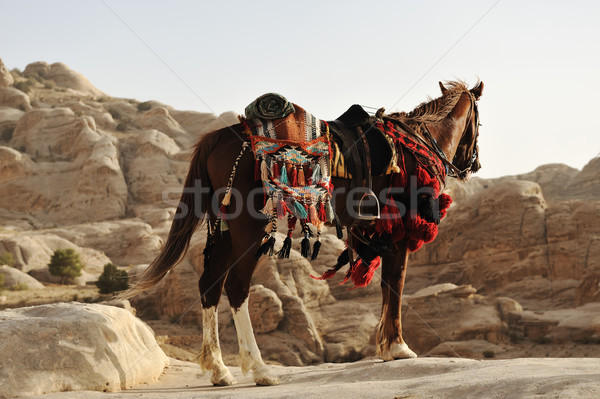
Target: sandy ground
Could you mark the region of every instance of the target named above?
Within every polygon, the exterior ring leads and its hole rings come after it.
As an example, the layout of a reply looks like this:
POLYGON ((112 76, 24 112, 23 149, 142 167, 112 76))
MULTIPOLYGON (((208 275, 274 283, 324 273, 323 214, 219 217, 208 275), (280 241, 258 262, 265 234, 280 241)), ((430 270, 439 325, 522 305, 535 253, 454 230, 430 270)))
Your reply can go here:
POLYGON ((214 387, 210 385, 208 373, 203 375, 198 365, 173 359, 171 365, 156 384, 140 386, 133 389, 117 393, 81 392, 66 392, 43 395, 35 398, 54 399, 64 398, 69 399, 97 398, 112 399, 146 398, 150 399, 167 398, 264 398, 401 398, 405 399, 438 398, 600 398, 600 359, 563 358, 545 359, 477 360, 440 358, 422 358, 384 363, 380 360, 368 359, 353 363, 330 364, 302 367, 272 367, 282 382, 279 386, 259 387, 254 385, 250 375, 244 377, 238 367, 231 368, 238 384, 231 387, 214 387))

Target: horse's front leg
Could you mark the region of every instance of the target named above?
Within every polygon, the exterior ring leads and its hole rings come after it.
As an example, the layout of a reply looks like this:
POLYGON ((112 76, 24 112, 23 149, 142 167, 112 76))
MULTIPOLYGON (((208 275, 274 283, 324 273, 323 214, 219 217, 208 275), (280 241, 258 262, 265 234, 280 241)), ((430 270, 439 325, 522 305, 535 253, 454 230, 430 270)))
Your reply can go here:
MULTIPOLYGON (((248 307, 248 298, 251 278, 257 262, 254 255, 258 247, 252 240, 252 229, 243 229, 243 234, 237 235, 237 227, 231 222, 230 227, 233 239, 233 263, 225 282, 225 288, 229 301, 237 334, 241 369, 244 374, 252 370, 255 383, 259 385, 276 385, 280 382, 277 377, 272 374, 268 366, 264 363, 253 332, 248 307)), ((253 237, 260 237, 260 229, 253 237)))
POLYGON ((382 298, 382 311, 377 336, 377 355, 385 361, 406 358, 414 358, 418 356, 407 346, 402 337, 401 312, 402 293, 404 286, 408 256, 408 250, 405 241, 398 244, 399 249, 392 254, 384 255, 382 261, 382 276, 381 280, 382 298))

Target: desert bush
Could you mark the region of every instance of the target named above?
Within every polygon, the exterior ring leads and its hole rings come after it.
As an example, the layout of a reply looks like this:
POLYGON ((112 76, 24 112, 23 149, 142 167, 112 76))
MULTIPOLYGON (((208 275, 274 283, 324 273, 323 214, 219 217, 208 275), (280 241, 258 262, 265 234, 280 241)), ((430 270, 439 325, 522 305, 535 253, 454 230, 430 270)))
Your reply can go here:
POLYGON ((21 282, 23 283, 18 283, 11 286, 8 288, 12 291, 21 291, 28 290, 29 288, 27 284, 28 283, 21 282))
POLYGON ((495 356, 495 352, 492 350, 484 350, 482 353, 483 357, 486 358, 494 358, 495 356))
POLYGON ((120 119, 122 115, 121 114, 118 110, 114 109, 109 109, 108 111, 114 120, 116 120, 120 119))
POLYGON ((7 142, 11 140, 15 129, 15 127, 9 127, 11 126, 4 128, 0 134, 0 139, 7 142))
POLYGON ((150 110, 152 106, 150 101, 146 101, 146 102, 139 103, 137 106, 139 112, 140 111, 145 111, 150 110))
POLYGON ((76 277, 81 276, 81 271, 84 267, 80 259, 80 256, 74 250, 69 248, 70 249, 58 249, 54 251, 49 264, 49 270, 52 275, 61 277, 61 284, 63 284, 68 277, 70 279, 76 277))
POLYGON ((122 132, 126 131, 128 129, 129 125, 126 121, 122 121, 116 126, 116 130, 122 132))
POLYGON ((123 270, 119 270, 113 263, 109 263, 104 266, 103 272, 100 276, 98 280, 95 284, 99 289, 101 294, 107 294, 119 291, 125 290, 129 287, 128 282, 128 275, 127 271, 123 270))
POLYGON ((28 79, 27 81, 21 81, 14 83, 14 87, 28 95, 31 90, 31 83, 28 79))
POLYGON ((11 267, 14 267, 15 261, 13 254, 10 252, 5 252, 1 254, 0 255, 0 265, 7 265, 11 267))

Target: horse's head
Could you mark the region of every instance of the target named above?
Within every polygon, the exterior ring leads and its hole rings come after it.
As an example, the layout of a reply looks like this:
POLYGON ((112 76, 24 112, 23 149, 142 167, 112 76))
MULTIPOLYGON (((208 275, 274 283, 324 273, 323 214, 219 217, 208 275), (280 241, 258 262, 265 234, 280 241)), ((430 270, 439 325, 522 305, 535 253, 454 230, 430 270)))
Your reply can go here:
MULTIPOLYGON (((470 104, 464 130, 453 159, 452 164, 459 170, 455 172, 459 180, 468 181, 473 173, 477 172, 481 167, 479 160, 479 152, 477 140, 479 133, 479 115, 477 106, 477 102, 481 96, 484 86, 482 81, 477 86, 464 93, 469 96, 470 104)), ((442 89, 443 94, 446 89, 440 81, 440 86, 442 89)))

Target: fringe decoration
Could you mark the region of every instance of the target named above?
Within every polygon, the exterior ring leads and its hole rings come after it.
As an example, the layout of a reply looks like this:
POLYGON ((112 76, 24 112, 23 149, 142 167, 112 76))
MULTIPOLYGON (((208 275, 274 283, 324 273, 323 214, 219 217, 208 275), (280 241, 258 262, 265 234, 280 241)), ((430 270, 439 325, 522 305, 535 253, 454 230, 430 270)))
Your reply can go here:
POLYGON ((287 173, 287 169, 284 163, 281 168, 281 174, 279 179, 282 184, 287 184, 289 183, 287 173))
POLYGON ((301 242, 301 254, 304 258, 308 258, 310 255, 310 241, 308 237, 306 235, 303 240, 301 242))
POLYGON ((268 181, 269 179, 269 169, 265 160, 262 160, 261 165, 261 179, 264 181, 268 181))
POLYGON ((295 214, 298 219, 305 219, 308 217, 308 213, 306 212, 306 208, 298 201, 294 201, 293 205, 294 207, 295 214))
POLYGON ((273 164, 272 168, 273 170, 273 177, 275 178, 279 178, 280 176, 280 169, 277 161, 274 161, 273 164))
POLYGON ((320 240, 318 240, 314 243, 312 252, 311 261, 314 261, 317 257, 319 253, 321 245, 321 244, 320 240))
POLYGON ((229 229, 228 225, 225 219, 221 219, 220 226, 220 231, 223 232, 228 231, 229 229))
POLYGON ((322 200, 319 200, 318 205, 318 217, 320 221, 325 222, 327 221, 327 216, 325 211, 325 207, 322 200))
POLYGON ((309 207, 309 219, 311 224, 316 225, 318 222, 319 224, 319 219, 317 211, 313 203, 309 207))
POLYGON ((274 236, 271 236, 263 242, 257 251, 255 255, 255 259, 258 260, 261 256, 266 254, 273 255, 274 250, 275 238, 274 236))
POLYGON ((319 164, 317 163, 314 168, 311 176, 311 180, 313 184, 314 184, 320 181, 322 177, 321 173, 321 169, 319 164))
POLYGON ((310 185, 314 182, 312 180, 313 168, 309 165, 308 165, 307 172, 306 176, 308 176, 308 185, 310 185))
POLYGON ((326 202, 326 209, 327 221, 332 222, 336 219, 336 217, 333 208, 329 199, 326 202))
POLYGON ((283 246, 282 247, 277 253, 279 259, 285 259, 289 258, 292 245, 291 232, 290 232, 283 242, 283 246))
POLYGON ((306 182, 305 177, 304 168, 301 164, 299 167, 298 176, 298 186, 302 187, 306 186, 306 182))
POLYGON ((451 205, 452 201, 452 200, 449 194, 441 193, 438 198, 439 202, 439 209, 440 219, 441 219, 446 216, 447 210, 450 205, 451 205))
POLYGON ((357 287, 364 287, 368 285, 371 281, 373 277, 375 272, 379 267, 381 263, 381 259, 380 256, 376 256, 368 265, 363 260, 359 258, 355 264, 351 268, 350 276, 356 288, 357 287))
POLYGON ((273 201, 272 197, 269 197, 267 200, 265 205, 261 212, 262 213, 266 215, 271 215, 274 206, 273 205, 273 201))
POLYGON ((260 168, 260 159, 256 158, 255 160, 254 177, 255 181, 259 181, 261 177, 260 168))
POLYGON ((298 172, 296 167, 292 167, 291 182, 291 186, 293 187, 297 187, 298 185, 298 172))
POLYGON ((313 276, 315 275, 310 275, 311 278, 318 280, 324 280, 329 279, 334 276, 337 271, 350 262, 349 250, 347 247, 338 257, 336 265, 332 268, 326 271, 319 277, 313 276))
POLYGON ((231 197, 231 192, 232 191, 228 190, 225 195, 221 203, 223 206, 227 206, 230 205, 231 197))
POLYGON ((380 234, 391 234, 395 225, 396 225, 401 218, 400 212, 392 197, 389 197, 385 205, 382 209, 381 213, 380 218, 376 223, 376 232, 380 234))

